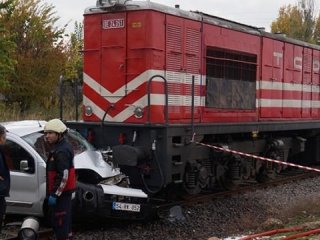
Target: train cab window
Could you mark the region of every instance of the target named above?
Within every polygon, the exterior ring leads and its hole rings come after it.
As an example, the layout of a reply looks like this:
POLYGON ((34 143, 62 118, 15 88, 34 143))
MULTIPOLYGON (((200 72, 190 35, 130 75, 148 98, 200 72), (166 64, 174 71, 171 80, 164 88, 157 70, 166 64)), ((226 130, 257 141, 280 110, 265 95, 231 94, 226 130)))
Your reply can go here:
POLYGON ((256 55, 217 48, 207 48, 206 57, 206 84, 207 88, 206 95, 206 107, 211 108, 227 109, 250 110, 255 109, 256 103, 256 85, 257 63, 257 57, 256 55))
POLYGON ((7 140, 5 146, 4 144, 3 149, 6 161, 8 166, 11 171, 21 171, 20 168, 20 164, 21 160, 27 160, 28 162, 29 170, 26 172, 30 173, 34 173, 35 169, 35 163, 33 157, 22 147, 18 144, 10 140, 7 140))

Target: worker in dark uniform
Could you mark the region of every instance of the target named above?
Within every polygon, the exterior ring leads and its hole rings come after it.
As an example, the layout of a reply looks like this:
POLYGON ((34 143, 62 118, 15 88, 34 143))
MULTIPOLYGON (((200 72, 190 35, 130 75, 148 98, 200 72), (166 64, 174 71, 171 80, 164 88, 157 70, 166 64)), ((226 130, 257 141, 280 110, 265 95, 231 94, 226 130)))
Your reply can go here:
MULTIPOLYGON (((5 215, 6 209, 6 202, 5 197, 9 197, 10 183, 10 172, 6 162, 4 154, 1 148, 0 149, 0 233, 1 233, 3 221, 5 215)), ((4 126, 0 125, 0 145, 1 147, 5 144, 6 140, 6 130, 4 126)))
POLYGON ((74 154, 71 146, 65 139, 64 135, 67 131, 67 128, 61 120, 57 119, 53 119, 46 123, 44 128, 45 138, 48 143, 53 147, 51 152, 49 154, 47 162, 47 184, 48 204, 52 213, 52 226, 57 240, 68 240, 72 239, 72 194, 76 187, 75 170, 73 160, 74 154))

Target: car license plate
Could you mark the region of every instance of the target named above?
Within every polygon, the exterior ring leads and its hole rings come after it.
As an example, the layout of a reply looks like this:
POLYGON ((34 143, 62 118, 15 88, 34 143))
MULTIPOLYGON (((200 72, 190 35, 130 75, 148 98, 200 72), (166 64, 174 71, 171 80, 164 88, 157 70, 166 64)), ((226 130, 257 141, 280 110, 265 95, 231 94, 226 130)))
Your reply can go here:
POLYGON ((117 210, 127 211, 140 212, 140 204, 120 203, 122 202, 113 202, 112 207, 112 209, 117 210))

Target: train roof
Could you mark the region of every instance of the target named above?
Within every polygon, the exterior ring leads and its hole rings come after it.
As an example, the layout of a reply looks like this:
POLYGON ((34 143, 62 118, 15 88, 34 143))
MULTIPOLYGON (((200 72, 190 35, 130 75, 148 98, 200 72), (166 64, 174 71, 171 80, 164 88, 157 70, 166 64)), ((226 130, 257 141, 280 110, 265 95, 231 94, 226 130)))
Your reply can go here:
POLYGON ((175 7, 168 6, 158 3, 152 2, 148 0, 144 1, 138 1, 126 0, 122 6, 116 6, 108 8, 95 6, 86 8, 84 14, 84 15, 101 13, 105 13, 118 11, 149 10, 153 10, 161 12, 168 14, 190 19, 197 21, 202 21, 206 23, 216 25, 221 27, 251 34, 261 36, 278 40, 306 47, 313 48, 320 50, 320 46, 291 38, 287 37, 283 34, 277 34, 266 32, 264 28, 252 26, 208 14, 198 11, 188 11, 175 7))

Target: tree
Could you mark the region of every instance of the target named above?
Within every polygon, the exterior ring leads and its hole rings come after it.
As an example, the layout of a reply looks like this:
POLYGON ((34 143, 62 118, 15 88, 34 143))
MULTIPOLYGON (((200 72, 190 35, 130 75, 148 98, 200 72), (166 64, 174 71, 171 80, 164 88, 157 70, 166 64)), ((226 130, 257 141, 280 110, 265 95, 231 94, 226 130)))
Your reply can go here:
POLYGON ((59 29, 54 26, 58 18, 54 14, 54 6, 42 3, 42 0, 13 0, 15 7, 9 20, 6 24, 7 31, 13 34, 13 40, 16 45, 16 50, 14 56, 16 62, 15 73, 9 76, 10 88, 5 91, 5 95, 11 103, 14 102, 19 103, 21 111, 27 110, 33 102, 43 103, 47 103, 57 97, 57 93, 56 89, 59 81, 59 77, 63 72, 65 61, 64 47, 62 38, 64 33, 64 29, 59 29))
POLYGON ((320 43, 320 17, 318 16, 315 23, 314 38, 315 43, 319 45, 320 43))
POLYGON ((67 60, 65 66, 65 73, 63 77, 64 83, 64 105, 68 106, 70 107, 73 102, 73 109, 77 111, 77 108, 82 100, 82 88, 83 66, 83 58, 82 54, 83 46, 83 26, 81 23, 75 22, 75 28, 74 32, 70 34, 69 40, 66 46, 66 50, 65 52, 67 60))
POLYGON ((10 18, 12 13, 13 7, 12 2, 13 4, 13 0, 9 0, 9 1, 0 2, 0 58, 0 89, 5 89, 3 88, 9 87, 8 75, 12 74, 14 73, 14 69, 15 61, 12 57, 13 54, 16 46, 13 41, 9 31, 5 28, 6 24, 10 18))
POLYGON ((272 22, 271 28, 271 32, 276 33, 283 33, 290 37, 304 41, 312 43, 316 43, 316 39, 315 36, 317 21, 314 15, 314 0, 299 0, 298 5, 288 5, 280 8, 278 18, 272 22))
POLYGON ((304 0, 300 2, 301 8, 303 12, 303 28, 302 35, 304 40, 308 42, 314 42, 314 36, 313 36, 315 29, 315 22, 314 11, 315 5, 314 0, 304 0))
POLYGON ((83 65, 83 57, 82 53, 83 47, 83 26, 81 23, 75 22, 75 29, 73 33, 71 33, 69 43, 68 41, 66 52, 67 60, 65 68, 65 78, 68 79, 82 79, 83 65))

